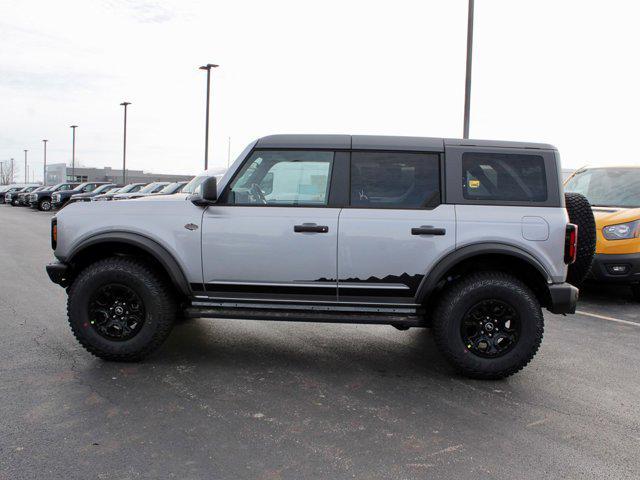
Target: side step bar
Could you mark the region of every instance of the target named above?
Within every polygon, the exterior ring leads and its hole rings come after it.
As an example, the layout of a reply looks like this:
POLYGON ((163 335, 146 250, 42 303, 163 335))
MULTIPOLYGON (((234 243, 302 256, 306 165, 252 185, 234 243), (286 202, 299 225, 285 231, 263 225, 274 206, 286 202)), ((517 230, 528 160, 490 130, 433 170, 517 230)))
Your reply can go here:
POLYGON ((330 323, 351 323, 392 325, 398 328, 421 327, 427 326, 424 317, 416 313, 370 312, 364 312, 302 309, 248 308, 241 306, 231 306, 207 305, 207 302, 193 302, 192 306, 185 308, 184 315, 190 318, 210 318, 285 321, 330 323))

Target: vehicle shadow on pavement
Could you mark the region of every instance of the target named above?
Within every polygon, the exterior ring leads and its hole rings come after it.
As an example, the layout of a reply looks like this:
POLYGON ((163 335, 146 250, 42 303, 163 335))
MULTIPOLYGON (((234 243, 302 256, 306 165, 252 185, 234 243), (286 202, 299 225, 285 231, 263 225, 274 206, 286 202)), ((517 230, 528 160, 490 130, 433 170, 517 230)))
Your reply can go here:
POLYGON ((199 319, 179 323, 174 329, 169 339, 158 353, 149 358, 148 362, 165 365, 191 363, 201 367, 207 366, 222 369, 230 367, 237 369, 289 369, 293 366, 297 369, 312 370, 321 375, 379 374, 390 376, 450 377, 453 371, 443 359, 437 349, 430 330, 417 328, 406 331, 397 331, 389 326, 314 324, 285 322, 232 321, 199 319))
POLYGON ((627 303, 636 304, 640 310, 640 302, 634 299, 632 293, 631 288, 625 285, 620 285, 599 283, 585 283, 580 289, 580 301, 598 302, 605 304, 617 305, 621 303, 627 303))

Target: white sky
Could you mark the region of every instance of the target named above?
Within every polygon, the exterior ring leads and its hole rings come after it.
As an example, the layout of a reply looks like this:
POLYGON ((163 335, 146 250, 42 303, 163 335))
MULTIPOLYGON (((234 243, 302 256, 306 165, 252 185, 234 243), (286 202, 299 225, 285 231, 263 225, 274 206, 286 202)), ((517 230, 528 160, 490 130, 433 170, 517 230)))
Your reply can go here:
MULTIPOLYGON (((77 124, 77 161, 85 166, 121 166, 122 149, 122 101, 129 100, 128 168, 166 173, 196 174, 203 167, 205 73, 196 68, 208 61, 222 66, 213 72, 211 165, 227 165, 227 137, 231 137, 232 158, 253 138, 274 133, 348 133, 460 137, 462 129, 467 0, 365 1, 119 0, 0 0, 0 161, 14 157, 21 167, 25 148, 29 149, 29 162, 42 177, 42 138, 49 138, 48 162, 71 162, 71 124, 77 124)), ((636 0, 476 0, 471 138, 540 141, 559 146, 565 167, 593 164, 637 163, 635 144, 640 106, 639 30, 640 3, 636 0)))

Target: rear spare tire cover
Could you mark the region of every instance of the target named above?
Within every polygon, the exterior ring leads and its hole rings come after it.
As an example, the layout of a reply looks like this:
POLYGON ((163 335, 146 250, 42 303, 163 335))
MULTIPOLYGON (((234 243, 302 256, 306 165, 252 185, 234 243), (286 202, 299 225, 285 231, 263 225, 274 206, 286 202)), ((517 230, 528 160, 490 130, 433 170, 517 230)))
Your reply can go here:
POLYGON ((570 222, 578 226, 578 240, 577 257, 575 262, 569 266, 568 270, 567 281, 572 284, 579 287, 582 283, 589 272, 594 258, 596 243, 596 229, 594 216, 589 202, 586 197, 578 193, 568 192, 565 195, 566 210, 567 209, 570 222))

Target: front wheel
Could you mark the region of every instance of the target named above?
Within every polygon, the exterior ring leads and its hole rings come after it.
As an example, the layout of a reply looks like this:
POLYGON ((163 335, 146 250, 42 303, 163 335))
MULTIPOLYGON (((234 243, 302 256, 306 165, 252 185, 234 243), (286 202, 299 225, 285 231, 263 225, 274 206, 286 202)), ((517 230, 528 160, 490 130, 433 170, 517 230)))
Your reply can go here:
POLYGON ((47 199, 43 199, 45 200, 41 200, 38 204, 38 209, 41 211, 50 211, 52 206, 51 203, 51 201, 47 199))
POLYGON ((433 319, 434 338, 442 353, 450 363, 466 376, 481 379, 501 379, 516 373, 529 363, 535 355, 541 343, 543 335, 543 315, 539 302, 531 290, 517 278, 501 272, 488 272, 471 275, 460 280, 446 290, 435 311, 433 319))
POLYGON ((68 315, 71 328, 74 334, 83 347, 95 356, 111 361, 138 361, 148 355, 160 346, 168 336, 174 324, 176 313, 176 302, 167 282, 153 269, 143 262, 133 258, 119 257, 112 257, 97 262, 82 270, 70 288, 68 296, 68 315))

